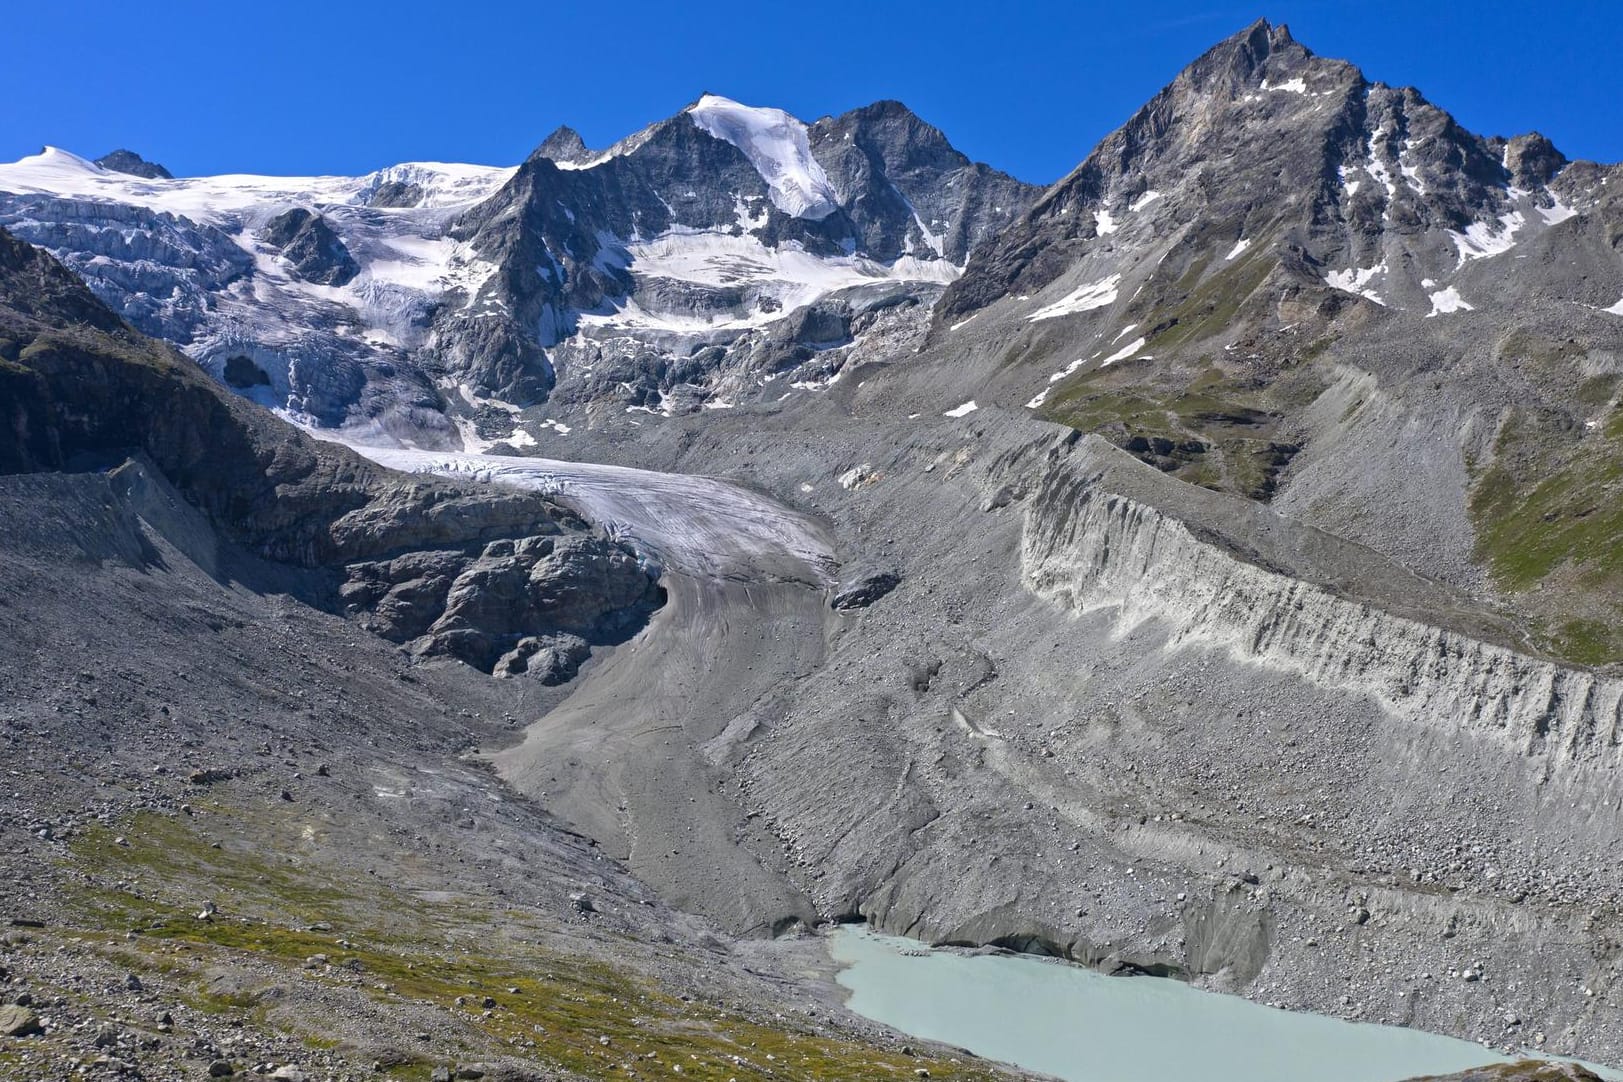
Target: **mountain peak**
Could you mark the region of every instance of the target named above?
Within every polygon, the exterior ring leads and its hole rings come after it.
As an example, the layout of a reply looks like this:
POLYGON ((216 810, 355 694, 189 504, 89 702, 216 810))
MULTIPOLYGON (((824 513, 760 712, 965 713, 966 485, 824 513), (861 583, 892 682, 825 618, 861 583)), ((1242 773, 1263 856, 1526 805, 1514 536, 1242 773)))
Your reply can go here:
POLYGON ((562 124, 546 137, 531 156, 538 155, 554 161, 574 162, 589 156, 590 152, 580 134, 574 128, 562 124))
POLYGON ((172 175, 163 165, 145 160, 141 155, 130 150, 121 148, 113 151, 95 160, 95 164, 109 170, 149 179, 173 179, 172 175))
POLYGON ((706 94, 686 110, 693 123, 710 135, 736 147, 750 160, 769 187, 772 201, 781 211, 794 217, 822 220, 839 208, 839 198, 822 167, 812 155, 807 127, 803 122, 781 109, 748 106, 718 95, 706 94))

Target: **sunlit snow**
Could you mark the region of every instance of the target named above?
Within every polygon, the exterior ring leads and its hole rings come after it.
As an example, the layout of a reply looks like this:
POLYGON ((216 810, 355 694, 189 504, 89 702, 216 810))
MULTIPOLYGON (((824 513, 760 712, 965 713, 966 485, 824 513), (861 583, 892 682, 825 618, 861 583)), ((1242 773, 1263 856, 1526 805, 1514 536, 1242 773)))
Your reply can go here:
POLYGON ((1266 91, 1286 92, 1300 94, 1307 94, 1307 89, 1305 81, 1302 77, 1297 77, 1278 84, 1270 84, 1265 78, 1260 88, 1266 91))
POLYGON ((1492 223, 1474 222, 1463 233, 1449 229, 1448 234, 1454 243, 1459 254, 1459 264, 1463 266, 1467 261, 1499 255, 1511 249, 1515 244, 1515 234, 1526 222, 1525 216, 1518 210, 1499 216, 1497 229, 1492 223))
POLYGON ((1241 237, 1224 257, 1224 261, 1231 261, 1245 252, 1251 243, 1250 239, 1241 237))
POLYGON ((422 209, 470 205, 489 196, 512 176, 516 169, 444 163, 406 163, 360 177, 285 177, 237 174, 195 178, 149 179, 108 170, 66 151, 49 146, 39 154, 0 165, 0 190, 22 194, 39 193, 121 202, 185 216, 194 221, 219 224, 226 218, 270 204, 357 205, 365 203, 381 182, 396 180, 417 184, 423 191, 422 209))
POLYGON ((741 150, 768 185, 772 201, 781 211, 794 217, 821 220, 838 208, 838 198, 824 171, 811 154, 806 124, 780 109, 749 107, 717 95, 704 95, 688 112, 696 125, 714 137, 726 141, 741 150))
POLYGON ((1455 287, 1451 286, 1443 290, 1429 294, 1432 305, 1432 309, 1425 318, 1430 318, 1442 314, 1475 310, 1473 306, 1464 301, 1455 287))
POLYGON ((1326 283, 1335 288, 1364 297, 1384 306, 1386 302, 1372 289, 1368 288, 1371 281, 1378 275, 1386 274, 1388 268, 1384 261, 1372 267, 1361 269, 1349 269, 1332 272, 1325 277, 1326 283))
POLYGON ((1113 363, 1130 358, 1145 346, 1147 340, 1143 337, 1139 337, 1129 344, 1106 358, 1101 363, 1101 367, 1107 366, 1113 363))
POLYGON ((944 412, 943 416, 953 418, 957 418, 965 416, 975 411, 979 408, 976 400, 970 400, 958 406, 944 412))
POLYGON ((1551 193, 1555 203, 1550 207, 1536 207, 1537 212, 1543 219, 1547 225, 1556 225, 1573 217, 1579 212, 1565 204, 1551 193))
POLYGON ((648 310, 634 297, 579 316, 582 327, 606 326, 678 332, 689 332, 762 326, 837 289, 890 281, 950 283, 961 271, 947 260, 904 257, 888 264, 857 256, 820 256, 811 254, 792 241, 770 248, 752 233, 744 235, 677 227, 659 237, 623 246, 625 264, 635 277, 668 279, 714 287, 749 285, 757 298, 754 306, 692 314, 674 314, 648 310), (763 305, 759 302, 769 297, 775 304, 763 305))
POLYGON ((1121 274, 1113 274, 1104 279, 1081 286, 1059 300, 1042 308, 1027 317, 1028 321, 1039 321, 1087 311, 1103 307, 1115 301, 1118 295, 1117 289, 1121 280, 1121 274))

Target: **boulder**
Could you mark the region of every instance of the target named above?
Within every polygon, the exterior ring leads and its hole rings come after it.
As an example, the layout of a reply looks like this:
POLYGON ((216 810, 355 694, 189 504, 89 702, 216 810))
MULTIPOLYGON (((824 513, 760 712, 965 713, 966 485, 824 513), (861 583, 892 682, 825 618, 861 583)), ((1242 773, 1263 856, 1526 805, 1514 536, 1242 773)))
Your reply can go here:
POLYGON ((896 570, 866 570, 846 579, 835 593, 831 601, 831 607, 837 611, 846 611, 865 608, 877 601, 896 588, 901 583, 901 576, 896 570))
POLYGON ((33 1010, 25 1006, 14 1004, 0 1006, 0 1034, 9 1037, 27 1036, 42 1033, 43 1029, 38 1016, 33 1010))

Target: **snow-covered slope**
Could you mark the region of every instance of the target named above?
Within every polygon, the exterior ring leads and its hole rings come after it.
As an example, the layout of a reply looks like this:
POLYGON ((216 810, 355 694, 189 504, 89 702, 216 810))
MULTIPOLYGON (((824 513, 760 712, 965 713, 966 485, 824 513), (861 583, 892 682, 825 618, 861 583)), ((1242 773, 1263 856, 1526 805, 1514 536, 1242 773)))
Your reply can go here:
POLYGON ((410 364, 411 353, 422 344, 433 313, 449 290, 471 291, 491 270, 444 233, 448 220, 502 186, 514 169, 437 163, 406 163, 363 176, 279 177, 240 174, 200 178, 150 179, 110 170, 61 149, 51 149, 0 167, 0 224, 62 258, 105 300, 140 329, 178 344, 206 368, 249 396, 308 422, 329 426, 357 425, 380 436, 435 445, 456 445, 455 429, 421 403, 434 401, 433 388, 410 364), (315 263, 294 258, 302 249, 270 240, 277 216, 300 208, 320 218, 329 250, 315 252, 315 263), (338 285, 311 269, 340 251, 357 268, 338 285))
POLYGON ((443 163, 403 163, 359 177, 332 176, 292 177, 233 174, 198 178, 150 179, 107 169, 55 146, 45 148, 41 153, 0 165, 0 190, 21 194, 38 193, 127 203, 190 217, 195 221, 217 224, 279 202, 319 205, 367 205, 380 188, 391 183, 417 186, 423 192, 415 207, 424 210, 464 207, 487 197, 511 176, 515 168, 443 163))
POLYGON ((711 135, 740 149, 768 184, 773 204, 790 216, 817 219, 825 218, 838 208, 838 198, 824 170, 812 155, 806 124, 780 109, 749 107, 723 97, 707 94, 687 111, 696 125, 711 135))
POLYGON ((138 329, 173 342, 238 390, 307 424, 347 430, 353 438, 431 448, 481 446, 510 436, 518 447, 568 429, 516 429, 515 411, 557 398, 566 409, 699 408, 786 374, 788 383, 823 385, 871 320, 864 314, 904 299, 929 305, 959 272, 971 246, 1029 204, 1036 190, 963 159, 936 131, 891 102, 809 127, 788 114, 707 94, 686 110, 595 153, 564 128, 519 167, 405 163, 362 176, 165 178, 120 173, 56 148, 0 167, 0 224, 59 256, 138 329))

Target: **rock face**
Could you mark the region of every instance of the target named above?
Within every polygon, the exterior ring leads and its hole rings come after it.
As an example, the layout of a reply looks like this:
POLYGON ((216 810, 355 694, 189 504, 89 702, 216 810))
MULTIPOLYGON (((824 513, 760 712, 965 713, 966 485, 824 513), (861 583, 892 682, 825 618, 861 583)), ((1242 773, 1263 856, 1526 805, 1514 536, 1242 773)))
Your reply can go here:
MULTIPOLYGON (((659 409, 676 383, 705 388, 729 354, 754 344, 747 331, 793 313, 813 292, 785 252, 805 253, 830 265, 824 276, 891 293, 949 280, 971 249, 1032 199, 1036 190, 962 156, 935 130, 893 101, 807 126, 777 110, 753 109, 707 94, 682 114, 650 127, 595 155, 567 128, 553 134, 499 193, 455 222, 451 232, 497 268, 464 315, 437 328, 438 354, 449 371, 469 373, 483 392, 520 403, 549 392, 557 377, 546 351, 581 330, 596 344, 600 359, 582 367, 648 368, 649 352, 697 359, 679 379, 655 378, 659 409)), ((605 391, 598 383, 575 393, 594 399, 605 391)))
POLYGON ((1038 190, 963 157, 934 129, 893 101, 808 125, 786 114, 707 95, 682 112, 595 153, 568 127, 553 133, 517 170, 401 165, 363 178, 265 178, 251 186, 208 178, 111 186, 98 166, 53 149, 0 170, 0 223, 74 265, 103 299, 142 330, 180 346, 221 379, 233 358, 247 358, 266 378, 230 384, 259 401, 375 442, 403 441, 409 446, 483 448, 479 411, 539 405, 556 395, 555 413, 624 416, 626 409, 665 415, 766 396, 765 383, 822 385, 860 353, 858 330, 809 338, 779 321, 817 322, 830 312, 887 313, 880 336, 918 301, 931 302, 977 245, 1030 204, 1038 190))
POLYGON ((613 543, 591 536, 563 536, 556 528, 552 534, 492 542, 476 554, 457 551, 412 552, 389 561, 351 564, 342 594, 353 614, 371 614, 362 621, 389 640, 409 645, 416 654, 449 656, 501 676, 532 675, 549 685, 571 678, 593 643, 616 641, 642 624, 649 612, 663 602, 663 594, 632 555, 613 543))
POLYGON ((1513 611, 1535 647, 1578 665, 1623 659, 1618 576, 1594 541, 1623 531, 1604 494, 1620 446, 1611 424, 1623 272, 1614 244, 1623 223, 1616 168, 1569 161, 1543 137, 1479 138, 1413 90, 1372 83, 1350 64, 1313 55, 1282 28, 1259 22, 1202 55, 994 240, 977 251, 935 309, 929 343, 975 374, 943 408, 976 396, 1104 436, 1148 463, 1185 481, 1271 503, 1298 519, 1368 544, 1408 568, 1513 611))
POLYGON ((265 242, 281 249, 283 258, 288 260, 293 273, 302 280, 324 285, 342 286, 355 277, 359 269, 348 249, 326 219, 303 208, 293 208, 271 219, 262 230, 261 237, 265 242))
POLYGON ((1623 724, 1623 682, 1568 668, 1344 598, 1292 575, 1266 570, 1194 535, 1185 524, 1131 498, 1095 490, 1083 476, 1056 470, 1033 499, 1022 552, 1022 573, 1031 591, 1077 613, 1110 612, 1122 635, 1149 624, 1165 632, 1171 650, 1187 643, 1227 654, 1239 662, 1287 673, 1342 696, 1369 698, 1408 724, 1478 732, 1515 754, 1548 758, 1554 770, 1584 764, 1618 767, 1619 724, 1623 724))
POLYGON ((173 179, 172 174, 160 164, 145 160, 141 155, 126 149, 117 149, 97 159, 95 163, 103 168, 147 179, 173 179))
MULTIPOLYGON (((445 482, 392 474, 338 445, 317 442, 220 387, 173 349, 142 337, 99 303, 71 273, 46 255, 0 230, 0 401, 5 403, 0 473, 60 469, 74 462, 143 457, 213 521, 224 536, 263 557, 305 568, 345 568, 344 604, 396 642, 425 637, 419 652, 448 654, 490 672, 499 656, 527 637, 569 633, 585 644, 612 641, 637 627, 663 598, 649 574, 626 549, 586 531, 579 519, 542 496, 498 490, 470 490, 445 482)), ((573 672, 572 666, 554 660, 549 669, 556 679, 573 672)), ((577 664, 583 651, 564 649, 577 664)))
POLYGON ((885 260, 930 250, 954 263, 963 264, 978 245, 1013 220, 1036 196, 1033 187, 966 157, 949 143, 945 135, 897 101, 883 101, 815 122, 809 129, 811 151, 825 171, 857 233, 859 249, 885 260))

